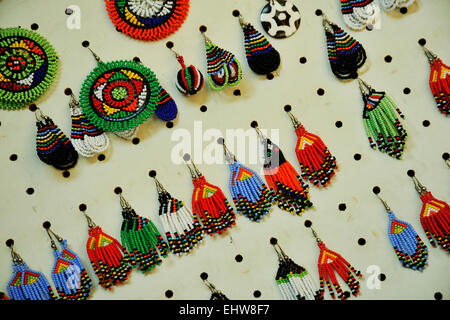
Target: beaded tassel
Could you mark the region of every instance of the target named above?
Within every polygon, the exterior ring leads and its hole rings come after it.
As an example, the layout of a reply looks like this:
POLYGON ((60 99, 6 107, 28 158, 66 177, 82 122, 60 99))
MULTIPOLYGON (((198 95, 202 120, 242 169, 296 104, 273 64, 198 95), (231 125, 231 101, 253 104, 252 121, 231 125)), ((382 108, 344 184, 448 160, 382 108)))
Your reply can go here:
POLYGON ((60 299, 67 300, 86 300, 89 296, 92 285, 92 281, 88 275, 86 270, 76 253, 69 249, 67 245, 67 241, 54 233, 50 229, 51 223, 47 221, 42 224, 46 230, 51 242, 51 246, 55 257, 55 262, 52 271, 52 280, 56 287, 60 299), (61 246, 61 250, 58 251, 56 244, 52 237, 52 236, 57 239, 61 246))
POLYGON ((245 23, 238 11, 236 13, 239 19, 244 34, 245 48, 247 60, 251 70, 260 75, 265 75, 277 70, 281 62, 280 55, 277 50, 274 49, 265 36, 255 29, 254 26, 249 23, 245 23))
POLYGON ((414 175, 414 172, 409 171, 408 173, 413 179, 416 189, 419 194, 423 204, 420 215, 420 221, 428 239, 433 247, 439 246, 447 252, 450 252, 450 207, 446 202, 436 199, 418 180, 414 175))
POLYGON ((71 136, 71 142, 77 152, 85 157, 91 157, 98 153, 105 151, 109 145, 109 139, 105 132, 91 124, 84 115, 79 103, 70 89, 68 89, 71 96, 71 100, 69 103, 71 114, 72 123, 71 136))
POLYGON ((240 81, 242 77, 242 70, 238 59, 231 53, 217 46, 207 37, 202 33, 205 38, 205 42, 208 70, 207 69, 208 77, 208 82, 211 88, 216 91, 223 90, 227 85, 232 86, 237 85, 240 81))
POLYGON ((176 118, 178 111, 177 106, 175 102, 171 96, 160 86, 159 89, 159 96, 157 104, 155 111, 155 113, 161 120, 166 121, 170 121, 176 118))
POLYGON ((385 201, 380 198, 381 201, 384 205, 389 217, 388 230, 388 235, 397 257, 405 268, 422 271, 427 264, 427 257, 428 255, 427 248, 412 226, 407 222, 397 219, 394 214, 385 201))
POLYGON ((10 299, 8 297, 4 292, 0 292, 0 301, 5 301, 10 299))
POLYGON ((337 170, 336 159, 330 152, 320 137, 307 131, 290 111, 292 106, 286 105, 284 109, 288 114, 293 124, 298 139, 295 151, 300 165, 303 180, 308 180, 317 187, 324 186, 325 188, 335 174, 335 168, 337 170))
POLYGON ((363 66, 367 58, 365 50, 361 44, 335 24, 327 19, 327 18, 323 13, 323 25, 327 40, 327 51, 330 64, 332 71, 336 77, 343 80, 350 79, 354 79, 358 77, 357 70, 363 66))
POLYGON ((357 270, 339 254, 327 248, 323 242, 318 237, 314 230, 311 227, 314 237, 316 238, 320 251, 318 262, 318 267, 320 279, 320 287, 319 291, 320 299, 323 299, 324 293, 324 288, 325 282, 332 298, 335 299, 335 291, 339 299, 344 300, 349 297, 344 293, 337 280, 335 272, 345 281, 354 296, 357 296, 359 292, 360 286, 354 275, 360 278, 363 278, 361 272, 357 270))
POLYGON ((265 184, 258 174, 253 170, 245 166, 235 158, 228 149, 222 139, 220 142, 224 148, 225 157, 229 163, 230 173, 229 188, 233 198, 234 203, 238 212, 244 215, 252 221, 259 222, 265 215, 269 213, 271 207, 274 200, 274 195, 265 184))
POLYGON ((450 114, 450 67, 444 64, 441 59, 429 50, 427 48, 423 47, 426 55, 429 61, 431 70, 429 81, 429 85, 437 105, 439 111, 445 115, 450 114))
POLYGON ((13 250, 14 241, 10 238, 6 243, 11 250, 13 261, 13 275, 7 286, 8 293, 11 300, 56 300, 57 296, 53 292, 49 283, 43 274, 40 272, 29 269, 27 265, 17 253, 13 250))
POLYGON ((187 66, 185 65, 183 56, 179 55, 176 51, 172 49, 173 45, 173 42, 169 42, 165 45, 173 51, 175 55, 177 60, 181 66, 181 69, 178 71, 176 79, 176 87, 182 94, 187 96, 194 95, 202 89, 204 84, 204 78, 201 72, 197 68, 192 65, 187 66))
POLYGON ((280 209, 284 210, 293 214, 301 215, 304 210, 313 206, 312 202, 309 199, 308 187, 302 180, 298 173, 293 167, 285 158, 279 147, 271 142, 271 140, 263 136, 259 130, 259 129, 255 120, 252 125, 257 131, 264 145, 264 173, 268 186, 274 194, 274 199, 280 209))
POLYGON ((415 0, 379 0, 381 6, 385 11, 389 12, 394 10, 397 8, 407 7, 411 5, 411 4, 415 2, 415 0))
POLYGON ((341 10, 345 23, 352 29, 356 30, 360 30, 364 28, 368 25, 373 24, 378 16, 380 11, 378 6, 374 0, 341 0, 341 10))
POLYGON ((204 230, 211 236, 215 233, 221 234, 235 224, 235 215, 233 209, 220 188, 207 182, 204 177, 192 163, 193 169, 188 165, 188 169, 190 170, 192 179, 194 185, 194 189, 192 197, 192 204, 193 212, 200 218, 204 230))
POLYGON ((71 142, 63 132, 56 126, 51 118, 43 114, 44 113, 37 107, 36 114, 36 124, 37 128, 36 143, 36 149, 38 157, 45 163, 51 165, 57 169, 64 170, 72 168, 76 165, 78 159, 78 155, 71 142))
POLYGON ((366 133, 368 137, 370 146, 374 150, 378 148, 379 151, 386 153, 393 158, 400 159, 404 150, 405 143, 407 138, 407 134, 400 121, 397 117, 396 113, 403 119, 405 118, 399 108, 385 92, 378 92, 373 89, 365 82, 358 78, 359 83, 365 106, 363 112, 363 121, 366 133))
POLYGON ((103 288, 111 290, 113 286, 123 283, 128 279, 128 275, 131 271, 131 267, 128 265, 129 261, 128 253, 116 239, 103 232, 101 228, 95 224, 89 216, 85 213, 89 228, 89 237, 86 246, 88 256, 91 264, 99 280, 99 283, 103 288))
POLYGON ((289 258, 283 251, 277 242, 277 239, 271 237, 271 242, 278 256, 279 262, 279 267, 275 278, 277 285, 281 292, 284 299, 287 300, 316 300, 323 299, 323 296, 320 296, 319 291, 313 281, 311 276, 306 269, 298 265, 289 258))
POLYGON ((189 253, 195 246, 203 240, 203 230, 197 218, 183 202, 172 197, 170 194, 155 177, 156 173, 155 171, 153 176, 158 192, 158 199, 160 203, 159 212, 159 216, 163 225, 170 251, 178 255, 189 253))
POLYGON ((124 198, 120 192, 120 201, 122 208, 122 212, 123 220, 121 228, 121 239, 124 251, 128 252, 129 263, 134 267, 138 266, 141 271, 145 273, 162 262, 160 255, 165 258, 168 252, 168 247, 156 227, 151 220, 137 215, 135 211, 124 198))

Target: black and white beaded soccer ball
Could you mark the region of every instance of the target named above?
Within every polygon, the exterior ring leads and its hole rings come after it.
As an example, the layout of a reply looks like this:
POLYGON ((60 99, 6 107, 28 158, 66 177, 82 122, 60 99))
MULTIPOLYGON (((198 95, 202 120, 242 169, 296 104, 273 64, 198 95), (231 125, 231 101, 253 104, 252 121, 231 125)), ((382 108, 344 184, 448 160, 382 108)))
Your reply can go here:
POLYGON ((278 38, 286 38, 294 34, 298 29, 300 25, 301 19, 300 13, 297 7, 289 0, 269 0, 269 2, 263 9, 260 17, 263 28, 271 37, 278 38))

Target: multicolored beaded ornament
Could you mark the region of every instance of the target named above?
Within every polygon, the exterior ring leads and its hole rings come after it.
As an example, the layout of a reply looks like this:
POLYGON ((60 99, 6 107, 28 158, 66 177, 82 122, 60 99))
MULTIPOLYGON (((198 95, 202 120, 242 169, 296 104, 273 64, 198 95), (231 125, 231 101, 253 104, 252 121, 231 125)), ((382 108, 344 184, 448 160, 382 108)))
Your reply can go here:
POLYGON ((91 124, 84 115, 81 107, 71 89, 65 89, 65 94, 71 96, 71 99, 69 103, 71 114, 72 123, 71 134, 71 142, 77 152, 85 157, 91 157, 98 153, 105 151, 109 145, 109 139, 105 132, 91 124))
POLYGON ((394 10, 398 8, 408 7, 409 6, 415 2, 415 0, 379 0, 381 6, 385 11, 389 12, 394 10))
POLYGON ((180 27, 186 18, 189 10, 189 0, 157 0, 153 1, 143 0, 105 0, 108 13, 117 30, 126 34, 131 37, 141 40, 152 41, 156 41, 164 38, 177 31, 180 27))
POLYGON ((380 12, 380 10, 378 6, 374 0, 340 0, 341 4, 341 10, 345 23, 352 29, 356 30, 360 30, 364 28, 370 24, 374 24, 378 17, 380 12))
POLYGON ((307 131, 304 127, 290 111, 292 109, 290 105, 286 105, 284 109, 288 114, 292 122, 298 139, 295 151, 298 159, 302 174, 302 178, 309 181, 317 187, 321 186, 326 187, 330 182, 335 173, 335 168, 337 170, 336 159, 330 152, 320 137, 307 131))
POLYGON ((43 274, 40 272, 29 269, 26 263, 22 259, 19 254, 14 251, 14 240, 10 239, 6 241, 6 245, 11 249, 11 253, 13 265, 13 275, 7 287, 8 294, 11 300, 57 300, 57 296, 53 292, 49 283, 43 274))
POLYGON ((274 194, 274 200, 280 209, 284 210, 293 214, 301 215, 303 211, 313 206, 312 202, 309 199, 309 186, 304 183, 300 176, 290 163, 285 158, 278 146, 274 144, 271 140, 265 137, 258 128, 258 123, 254 121, 250 124, 256 131, 264 147, 264 174, 269 188, 274 194))
POLYGON ((277 254, 279 261, 279 267, 275 278, 277 285, 281 292, 284 300, 316 300, 323 299, 323 295, 321 296, 319 291, 313 281, 311 276, 307 270, 301 266, 298 265, 284 253, 276 238, 271 238, 270 242, 273 246, 277 254))
POLYGON ((367 58, 365 50, 362 45, 338 26, 332 22, 323 14, 322 14, 325 33, 327 40, 327 51, 330 64, 332 71, 336 77, 342 80, 352 79, 356 79, 358 76, 357 70, 363 66, 367 58))
POLYGON ((158 194, 158 199, 160 204, 159 211, 159 216, 163 225, 170 251, 173 253, 178 255, 187 254, 203 240, 203 229, 196 216, 192 214, 191 210, 181 201, 173 198, 156 177, 156 171, 150 171, 150 176, 154 178, 158 194))
POLYGON ((359 85, 362 95, 364 103, 363 118, 364 127, 369 140, 370 147, 375 150, 376 149, 394 158, 401 159, 407 138, 407 133, 396 114, 397 113, 403 120, 405 117, 397 106, 389 96, 384 92, 380 92, 376 91, 362 79, 358 78, 359 85))
POLYGON ((89 297, 92 285, 92 281, 88 275, 86 270, 76 253, 69 249, 68 250, 67 241, 56 234, 50 229, 51 225, 47 220, 43 225, 46 230, 51 242, 51 247, 54 251, 55 261, 52 271, 52 279, 58 293, 60 299, 65 300, 85 300, 89 297), (54 237, 59 243, 61 247, 61 251, 58 251, 56 244, 52 237, 54 237))
POLYGON ((208 83, 213 90, 219 91, 224 89, 227 85, 232 86, 237 85, 240 81, 242 77, 242 69, 240 63, 235 55, 215 45, 204 33, 207 30, 201 28, 201 32, 205 39, 205 43, 207 63, 208 83))
POLYGON ((396 218, 394 213, 383 199, 378 195, 379 191, 379 187, 375 187, 374 192, 383 204, 388 214, 389 219, 388 228, 388 235, 397 257, 405 268, 422 271, 427 264, 428 250, 427 248, 411 224, 396 218))
POLYGON ((21 28, 0 28, 0 109, 18 109, 33 102, 45 92, 50 86, 55 78, 58 66, 58 57, 53 47, 44 37, 33 31, 21 28))
POLYGON ((208 276, 206 273, 202 273, 201 275, 201 279, 202 279, 204 283, 208 288, 211 292, 211 295, 210 300, 217 300, 222 301, 229 300, 225 294, 224 294, 213 285, 212 283, 207 280, 208 276))
POLYGON ((432 93, 436 102, 438 109, 441 113, 445 115, 450 115, 450 67, 444 64, 441 59, 427 48, 423 46, 423 49, 429 61, 430 65, 431 71, 429 79, 429 85, 432 93))
POLYGON ((67 170, 74 167, 76 165, 78 158, 78 153, 74 148, 70 140, 54 123, 52 119, 44 114, 40 108, 36 108, 35 112, 37 129, 36 142, 36 151, 40 160, 49 165, 51 165, 57 169, 62 170, 67 170))
MULTIPOLYGON (((186 164, 191 174, 191 176, 194 187, 192 198, 192 205, 193 211, 200 219, 204 230, 211 236, 215 233, 221 234, 234 225, 235 225, 235 214, 227 199, 220 188, 207 182, 205 178, 197 168, 192 161, 192 169, 187 162, 186 164)), ((189 154, 184 156, 185 162, 190 159, 189 154)))
POLYGON ((160 85, 154 73, 140 62, 122 60, 105 63, 89 48, 89 42, 83 42, 83 46, 89 49, 98 63, 97 67, 89 74, 83 84, 80 95, 80 103, 84 114, 92 124, 105 131, 125 131, 137 127, 155 113, 164 121, 173 120, 177 114, 176 105, 171 97, 160 85))
POLYGON ((278 38, 286 38, 291 36, 299 29, 301 18, 298 8, 289 0, 268 0, 269 3, 262 9, 260 17, 263 28, 271 37, 278 38))
POLYGON ((244 33, 244 38, 247 61, 251 70, 260 75, 266 75, 278 69, 280 65, 280 54, 272 46, 268 41, 265 36, 255 29, 252 24, 245 22, 242 16, 238 10, 234 10, 232 15, 239 17, 239 21, 244 33))
POLYGON ((168 251, 168 247, 157 228, 151 220, 138 215, 136 213, 120 192, 119 194, 122 211, 123 220, 121 228, 121 241, 125 252, 128 252, 127 261, 134 267, 139 267, 139 270, 145 273, 157 265, 161 264, 162 260, 160 256, 167 257, 168 251))
POLYGON ((187 66, 185 65, 183 56, 179 55, 173 48, 173 43, 169 41, 166 45, 169 49, 173 51, 175 55, 178 62, 180 63, 181 67, 177 74, 176 81, 176 86, 179 91, 184 95, 188 96, 193 95, 200 91, 203 87, 204 83, 204 78, 200 70, 192 65, 187 66))
POLYGON ((447 252, 450 252, 450 207, 446 202, 436 199, 419 181, 415 176, 414 170, 409 170, 408 174, 413 180, 415 188, 418 193, 423 204, 420 215, 420 221, 428 239, 433 247, 439 246, 447 252))
POLYGON ((347 299, 350 295, 343 292, 342 288, 340 286, 336 277, 335 272, 345 281, 354 296, 357 296, 359 292, 360 286, 359 282, 356 280, 355 276, 362 278, 361 272, 357 270, 346 260, 339 254, 327 248, 320 238, 318 238, 317 233, 311 228, 314 237, 315 237, 320 249, 320 253, 318 261, 318 267, 320 280, 319 299, 323 299, 324 293, 324 285, 326 284, 331 297, 335 300, 335 291, 338 298, 342 300, 347 299))
POLYGON ((128 275, 132 270, 129 264, 129 257, 128 253, 116 239, 102 231, 100 227, 96 225, 90 217, 80 208, 87 220, 89 229, 89 237, 86 246, 88 256, 94 271, 98 278, 100 284, 103 288, 111 290, 113 286, 123 283, 128 279, 128 275))
POLYGON ((230 171, 229 188, 238 213, 240 213, 244 215, 252 221, 259 222, 271 209, 274 198, 274 194, 265 184, 258 174, 253 170, 245 166, 240 162, 236 158, 225 145, 223 138, 219 138, 218 143, 223 145, 225 158, 229 164, 230 171))

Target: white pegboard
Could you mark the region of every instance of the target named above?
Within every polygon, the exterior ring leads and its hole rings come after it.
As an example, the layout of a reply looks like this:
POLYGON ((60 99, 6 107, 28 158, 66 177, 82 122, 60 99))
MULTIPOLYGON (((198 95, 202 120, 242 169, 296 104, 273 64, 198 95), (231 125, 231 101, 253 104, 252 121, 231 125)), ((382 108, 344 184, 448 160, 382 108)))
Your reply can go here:
MULTIPOLYGON (((191 255, 180 257, 170 255, 160 266, 145 275, 134 269, 127 284, 108 291, 96 285, 91 299, 165 299, 165 290, 173 290, 173 299, 208 299, 210 294, 198 275, 207 271, 210 280, 231 299, 253 299, 254 290, 262 291, 261 299, 282 299, 274 279, 278 265, 275 253, 268 240, 274 235, 285 251, 295 261, 308 269, 318 285, 317 262, 319 251, 309 229, 304 227, 305 220, 309 220, 329 248, 340 253, 365 274, 361 289, 361 299, 433 299, 437 291, 447 300, 450 294, 447 253, 429 245, 419 221, 421 203, 406 170, 414 169, 420 180, 440 199, 450 201, 450 171, 440 156, 449 150, 449 120, 438 112, 428 86, 429 64, 417 41, 424 37, 429 48, 449 64, 449 0, 419 0, 409 8, 407 14, 382 12, 380 30, 353 32, 345 26, 337 0, 294 0, 302 15, 300 28, 296 34, 285 40, 268 39, 281 54, 282 64, 273 81, 252 73, 245 60, 242 31, 232 11, 237 9, 262 32, 258 14, 266 2, 262 0, 192 0, 189 15, 179 31, 162 41, 151 43, 134 40, 116 31, 108 16, 103 1, 48 0, 44 1, 0 0, 0 27, 39 25, 38 31, 52 43, 60 58, 59 72, 53 87, 36 102, 66 134, 70 134, 70 113, 64 89, 70 86, 77 95, 86 76, 95 66, 95 60, 80 42, 90 40, 91 48, 105 61, 138 57, 156 73, 162 84, 177 102, 180 112, 173 128, 167 129, 162 121, 153 119, 141 125, 139 133, 140 143, 136 145, 111 136, 111 145, 104 161, 80 158, 69 178, 38 160, 35 150, 35 118, 28 110, 0 112, 0 195, 0 239, 14 238, 19 252, 32 269, 42 271, 49 279, 54 257, 41 222, 51 220, 53 230, 68 239, 70 247, 78 253, 95 283, 97 279, 86 256, 87 225, 77 206, 87 203, 89 216, 108 233, 119 239, 122 218, 119 201, 113 189, 120 185, 126 198, 139 214, 151 218, 159 228, 157 192, 147 172, 157 170, 159 179, 171 193, 189 205, 193 188, 186 165, 171 163, 171 151, 178 142, 171 140, 172 134, 183 128, 193 133, 195 121, 201 121, 204 130, 216 128, 223 134, 226 129, 249 129, 250 121, 257 120, 262 129, 279 129, 279 144, 287 159, 299 170, 294 151, 296 135, 282 107, 291 103, 294 113, 310 131, 320 135, 337 159, 339 169, 330 187, 323 191, 311 186, 311 197, 316 209, 306 211, 302 217, 293 216, 275 207, 261 223, 253 223, 243 216, 238 216, 236 225, 224 236, 206 239, 191 255), (361 117, 363 105, 357 82, 339 82, 330 70, 321 18, 314 14, 319 9, 363 44, 369 57, 361 77, 377 89, 387 91, 406 116, 405 127, 409 135, 403 160, 396 160, 369 148, 361 117), (196 96, 186 98, 177 92, 174 82, 179 65, 165 45, 167 40, 173 41, 177 51, 206 74, 205 48, 198 28, 201 24, 208 27, 207 35, 218 45, 236 54, 243 67, 243 79, 238 86, 217 93, 206 87, 196 96), (403 269, 396 257, 386 234, 387 216, 382 205, 371 192, 374 185, 381 186, 383 196, 400 219, 410 222, 430 249, 428 267, 422 272, 403 269), (74 4, 81 8, 81 29, 68 30, 64 10, 74 4), (369 289, 365 283, 371 276, 365 272, 370 265, 377 265, 386 276, 379 289, 369 289), (367 240, 364 246, 357 245, 359 237, 367 240), (326 92, 322 97, 315 93, 320 87, 326 92), (385 55, 393 56, 391 64, 384 61, 385 55), (237 254, 243 255, 242 263, 234 261, 237 254), (346 211, 337 209, 340 203, 346 203, 346 211), (299 63, 299 57, 307 57, 306 64, 299 63), (242 91, 240 96, 233 96, 234 89, 242 91), (32 196, 25 193, 29 187, 34 189, 32 196), (342 121, 342 128, 335 127, 335 121, 342 121), (356 153, 362 156, 360 161, 353 160, 356 153), (424 120, 430 121, 430 127, 422 126, 424 120), (9 160, 12 154, 19 156, 16 161, 9 160), (199 111, 202 105, 208 106, 206 112, 199 111), (412 91, 407 95, 402 92, 407 87, 412 91)), ((229 168, 223 164, 198 164, 199 168, 210 182, 221 187, 227 197, 232 200, 228 188, 229 168)), ((12 272, 9 249, 3 245, 0 250, 0 291, 5 291, 12 272)), ((260 164, 249 164, 251 168, 260 171, 260 164)), ((202 142, 204 147, 216 139, 202 142)))

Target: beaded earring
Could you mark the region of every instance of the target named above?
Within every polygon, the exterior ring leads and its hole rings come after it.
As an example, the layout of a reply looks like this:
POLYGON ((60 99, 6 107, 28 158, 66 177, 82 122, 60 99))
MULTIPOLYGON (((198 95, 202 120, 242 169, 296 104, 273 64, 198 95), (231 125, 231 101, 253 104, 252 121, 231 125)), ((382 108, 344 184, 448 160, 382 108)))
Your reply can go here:
POLYGON ((54 251, 55 261, 52 271, 52 279, 61 300, 86 300, 89 296, 92 285, 92 281, 88 275, 86 270, 76 253, 69 249, 68 250, 67 241, 56 234, 50 229, 51 225, 47 220, 43 225, 46 230, 51 242, 51 247, 54 251), (56 244, 52 237, 52 236, 56 238, 61 247, 61 251, 58 251, 56 244))
POLYGON ((27 265, 20 256, 14 249, 14 239, 10 239, 6 241, 6 245, 11 249, 11 253, 13 265, 13 275, 7 287, 8 294, 11 300, 57 300, 57 296, 53 292, 51 287, 44 275, 40 272, 29 269, 27 265))
POLYGON ((411 4, 415 2, 415 0, 379 0, 381 6, 385 11, 389 12, 394 10, 398 8, 401 8, 410 6, 411 4))
MULTIPOLYGON (((192 198, 192 205, 193 211, 200 219, 204 229, 211 237, 215 233, 221 234, 229 228, 235 225, 235 214, 227 199, 220 188, 207 182, 204 177, 192 161, 192 167, 187 163, 186 164, 191 174, 191 176, 194 187, 192 198)), ((185 155, 183 159, 187 162, 190 159, 190 155, 185 155)))
POLYGON ((356 30, 360 30, 366 27, 367 25, 374 24, 379 15, 380 11, 379 7, 374 0, 340 0, 341 4, 341 10, 345 23, 352 29, 356 30))
POLYGON ((336 158, 333 156, 325 145, 320 137, 307 131, 304 127, 291 112, 291 105, 287 105, 283 108, 288 114, 292 122, 298 139, 295 151, 299 162, 302 173, 302 178, 309 181, 317 187, 321 186, 326 187, 330 182, 335 173, 335 169, 337 169, 336 158))
POLYGON ((164 38, 177 31, 183 23, 187 16, 189 11, 189 0, 154 1, 136 0, 105 0, 108 13, 117 30, 126 34, 131 37, 141 40, 150 41, 156 41, 164 38))
POLYGON ((442 114, 446 115, 450 114, 450 67, 444 64, 441 59, 427 48, 423 46, 423 49, 429 61, 430 65, 431 71, 429 79, 429 85, 432 93, 436 102, 438 109, 442 114))
POLYGON ((175 55, 178 62, 180 63, 181 67, 177 74, 176 81, 176 86, 180 93, 187 96, 194 95, 202 89, 204 84, 204 78, 202 74, 199 69, 192 65, 187 66, 185 65, 183 56, 179 55, 173 48, 173 44, 170 40, 166 45, 175 55))
POLYGON ((304 183, 299 175, 290 163, 285 158, 278 146, 274 144, 271 140, 263 136, 258 127, 258 123, 254 121, 250 124, 256 131, 264 147, 264 166, 263 164, 264 173, 268 186, 274 194, 274 200, 280 209, 284 210, 293 214, 301 215, 303 211, 313 206, 312 202, 309 199, 308 186, 304 183))
POLYGON ((358 76, 357 70, 363 66, 367 58, 364 47, 356 40, 337 25, 332 22, 322 12, 324 30, 327 40, 327 51, 330 64, 332 71, 336 77, 342 80, 352 79, 356 79, 358 76))
POLYGON ((86 118, 75 96, 70 88, 65 90, 65 94, 72 96, 69 105, 71 113, 72 126, 71 133, 71 142, 77 152, 85 157, 91 157, 98 153, 105 151, 109 145, 109 139, 105 132, 91 124, 86 118))
POLYGON ((242 71, 240 63, 235 55, 217 46, 205 35, 206 27, 200 29, 205 41, 207 63, 208 83, 212 89, 218 91, 223 90, 227 85, 232 86, 237 85, 240 81, 242 77, 242 71))
POLYGON ((207 280, 208 276, 206 273, 202 273, 201 275, 201 279, 202 279, 204 283, 208 288, 211 292, 211 295, 210 300, 217 300, 222 301, 229 300, 225 294, 224 294, 219 290, 210 282, 207 280))
POLYGON ((52 46, 44 37, 33 31, 21 28, 0 28, 0 109, 18 109, 30 104, 42 95, 50 86, 55 78, 58 67, 58 59, 57 54, 52 46))
POLYGON ((287 300, 316 300, 323 299, 323 294, 321 297, 319 291, 313 281, 311 276, 306 269, 298 265, 286 255, 278 243, 276 238, 271 238, 270 242, 273 246, 277 254, 279 261, 279 267, 275 278, 277 285, 281 292, 284 299, 287 300))
POLYGON ((281 61, 280 58, 280 54, 272 46, 268 41, 265 36, 255 29, 252 24, 245 22, 242 16, 238 10, 234 10, 232 14, 236 17, 239 17, 239 22, 243 30, 247 61, 251 70, 260 75, 266 75, 278 69, 281 61))
POLYGON ((264 29, 271 37, 278 38, 286 38, 291 36, 299 29, 301 18, 299 10, 290 0, 269 0, 262 10, 260 15, 261 23, 264 29))
POLYGON ((375 186, 374 192, 383 204, 388 214, 389 219, 388 228, 388 235, 397 257, 405 268, 422 271, 427 264, 427 260, 428 252, 427 248, 419 236, 410 224, 395 217, 394 213, 383 199, 378 195, 379 189, 375 186))
POLYGON ((415 188, 418 193, 423 204, 421 210, 420 217, 420 221, 428 239, 433 247, 439 246, 447 252, 450 252, 450 207, 446 202, 436 199, 426 187, 421 184, 415 176, 415 172, 412 170, 408 170, 408 174, 413 180, 415 188))
POLYGON ((128 279, 128 275, 131 271, 131 267, 129 264, 129 257, 128 253, 116 239, 103 232, 101 228, 95 224, 91 218, 80 208, 87 220, 89 237, 86 246, 88 256, 94 271, 98 278, 100 284, 103 288, 111 290, 113 286, 123 283, 128 279))
POLYGON ((252 221, 259 222, 265 215, 269 213, 271 207, 274 200, 274 195, 265 184, 257 173, 253 170, 245 166, 240 162, 236 158, 229 150, 226 146, 223 138, 219 138, 218 143, 223 145, 225 158, 229 165, 230 171, 229 188, 233 198, 234 203, 238 212, 244 215, 252 221))
POLYGON ((135 211, 125 199, 120 191, 119 194, 122 210, 123 221, 121 228, 121 241, 125 252, 127 252, 127 261, 134 267, 138 266, 140 271, 144 273, 150 270, 157 265, 161 264, 162 260, 159 255, 165 258, 167 257, 168 247, 154 224, 151 220, 138 215, 137 215, 135 211))
POLYGON ((386 153, 390 156, 397 159, 401 159, 407 138, 407 134, 395 112, 404 120, 405 117, 397 106, 389 96, 384 92, 378 92, 360 78, 358 78, 359 85, 364 102, 363 117, 364 126, 369 142, 371 148, 386 153))
POLYGON ((8 297, 4 292, 0 292, 0 301, 5 301, 10 299, 8 297))
POLYGON ((320 238, 318 238, 317 233, 311 228, 313 235, 316 239, 318 245, 320 249, 320 253, 318 261, 318 267, 320 280, 319 299, 323 299, 324 293, 324 288, 325 282, 332 298, 335 299, 335 291, 339 299, 344 300, 351 295, 344 293, 337 280, 335 272, 345 281, 354 296, 358 295, 360 287, 359 283, 355 277, 362 278, 361 271, 357 270, 339 254, 327 248, 320 238))
POLYGON ((196 216, 192 214, 191 210, 181 201, 173 198, 156 177, 156 171, 150 171, 150 176, 154 179, 158 194, 158 199, 160 204, 159 211, 159 216, 163 225, 170 251, 175 254, 179 255, 188 253, 203 240, 203 229, 196 216))
POLYGON ((36 137, 36 151, 40 160, 49 165, 51 165, 57 169, 62 170, 67 170, 74 167, 76 165, 78 158, 78 153, 74 148, 70 140, 54 123, 52 119, 44 114, 40 108, 36 108, 35 112, 37 132, 36 137))

